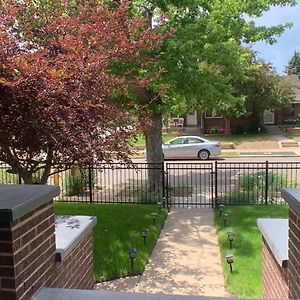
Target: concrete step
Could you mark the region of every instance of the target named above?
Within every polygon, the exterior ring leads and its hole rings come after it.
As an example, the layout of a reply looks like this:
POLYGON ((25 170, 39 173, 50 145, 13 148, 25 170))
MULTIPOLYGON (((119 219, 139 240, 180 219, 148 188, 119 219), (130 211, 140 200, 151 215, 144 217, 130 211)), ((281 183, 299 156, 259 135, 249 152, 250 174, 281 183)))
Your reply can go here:
POLYGON ((282 141, 280 142, 282 147, 284 148, 289 147, 299 147, 299 142, 295 141, 291 141, 293 140, 289 141, 282 141))
POLYGON ((221 149, 235 149, 234 144, 235 143, 229 142, 222 142, 220 143, 221 149))

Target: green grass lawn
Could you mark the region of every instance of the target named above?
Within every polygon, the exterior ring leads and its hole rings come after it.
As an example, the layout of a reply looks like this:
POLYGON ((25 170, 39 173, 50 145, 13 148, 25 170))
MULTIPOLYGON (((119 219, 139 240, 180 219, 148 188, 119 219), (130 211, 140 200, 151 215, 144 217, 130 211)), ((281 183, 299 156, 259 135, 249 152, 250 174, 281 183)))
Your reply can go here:
POLYGON ((298 142, 300 142, 300 134, 288 134, 287 137, 295 140, 298 142))
POLYGON ((240 156, 238 152, 236 151, 228 151, 228 150, 226 151, 222 150, 221 153, 221 157, 238 157, 240 156))
POLYGON ((235 297, 249 297, 262 298, 262 240, 260 232, 257 227, 256 222, 258 218, 288 218, 288 206, 284 205, 272 205, 264 206, 238 206, 225 208, 229 216, 227 228, 223 227, 223 218, 219 216, 219 211, 215 210, 215 217, 223 265, 227 290, 232 293, 235 297), (230 273, 229 266, 226 262, 224 257, 227 252, 234 253, 233 273, 230 273), (229 249, 229 243, 227 237, 229 231, 234 232, 235 238, 232 250, 229 249))
POLYGON ((161 214, 158 214, 155 226, 152 225, 152 221, 151 212, 158 212, 157 205, 110 205, 98 204, 56 203, 54 205, 56 215, 88 215, 97 217, 97 223, 93 230, 94 254, 94 281, 98 282, 134 274, 141 274, 143 271, 155 244, 167 213, 166 210, 162 210, 161 214), (131 269, 131 264, 128 255, 128 249, 132 247, 136 248, 137 254, 134 265, 134 273, 131 269), (146 246, 144 244, 141 232, 143 228, 149 228, 149 233, 146 246))
POLYGON ((221 142, 231 142, 235 144, 239 144, 243 142, 265 141, 270 141, 274 139, 268 134, 262 133, 258 134, 239 134, 241 135, 236 134, 224 135, 225 134, 219 135, 205 135, 206 138, 214 140, 217 140, 221 142))

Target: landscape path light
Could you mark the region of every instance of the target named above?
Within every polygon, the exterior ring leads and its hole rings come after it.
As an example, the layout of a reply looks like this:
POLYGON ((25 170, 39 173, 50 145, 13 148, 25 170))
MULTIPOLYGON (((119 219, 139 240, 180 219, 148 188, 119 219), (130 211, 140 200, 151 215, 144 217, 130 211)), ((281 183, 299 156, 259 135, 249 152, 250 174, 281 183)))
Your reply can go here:
POLYGON ((163 206, 163 202, 158 201, 157 204, 159 209, 159 213, 161 213, 161 210, 163 206))
POLYGON ((227 232, 227 236, 230 244, 230 250, 232 247, 232 243, 234 240, 234 233, 232 232, 227 232))
POLYGON ((152 218, 152 224, 155 225, 157 214, 156 212, 152 212, 151 214, 152 218))
POLYGON ((134 260, 136 257, 137 250, 134 248, 129 248, 128 253, 130 260, 131 260, 131 264, 132 272, 134 271, 134 260))
POLYGON ((218 204, 219 212, 220 216, 221 216, 225 208, 225 205, 221 204, 219 206, 218 204))
POLYGON ((142 236, 144 240, 144 245, 146 245, 146 241, 148 234, 149 230, 146 228, 145 227, 142 231, 142 236))
POLYGON ((227 225, 228 214, 226 212, 223 217, 224 227, 228 226, 227 225))
POLYGON ((233 262, 233 254, 231 253, 227 253, 225 256, 227 262, 230 266, 230 272, 233 272, 232 266, 233 262))

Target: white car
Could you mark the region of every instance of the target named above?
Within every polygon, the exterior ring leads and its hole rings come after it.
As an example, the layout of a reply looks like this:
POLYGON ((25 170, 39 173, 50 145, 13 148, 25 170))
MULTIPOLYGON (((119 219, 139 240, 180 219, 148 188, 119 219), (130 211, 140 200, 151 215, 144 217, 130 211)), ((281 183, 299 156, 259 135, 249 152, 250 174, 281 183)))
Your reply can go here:
MULTIPOLYGON (((207 160, 211 156, 217 156, 221 154, 221 149, 219 141, 211 141, 199 136, 181 136, 173 139, 163 144, 162 146, 164 157, 164 159, 183 159, 187 158, 196 159, 207 160)), ((146 150, 145 153, 146 156, 146 150)))

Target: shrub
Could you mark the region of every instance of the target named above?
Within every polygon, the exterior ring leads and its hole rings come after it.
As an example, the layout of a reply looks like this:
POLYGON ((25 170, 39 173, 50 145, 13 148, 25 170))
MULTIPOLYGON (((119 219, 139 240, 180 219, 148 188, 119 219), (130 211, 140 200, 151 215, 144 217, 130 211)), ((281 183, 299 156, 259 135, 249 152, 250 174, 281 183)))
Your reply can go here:
MULTIPOLYGON (((245 191, 262 190, 266 188, 266 172, 264 171, 258 171, 260 172, 256 172, 244 174, 240 177, 240 183, 239 185, 241 190, 245 191)), ((292 183, 288 180, 287 175, 280 172, 276 172, 270 171, 268 173, 268 190, 273 191, 280 191, 282 188, 287 187, 292 183)))
POLYGON ((247 205, 264 203, 264 200, 261 194, 260 194, 256 191, 241 191, 237 189, 235 189, 222 195, 218 198, 218 203, 221 203, 227 205, 247 205))
POLYGON ((153 191, 149 190, 147 186, 141 185, 130 185, 125 187, 118 192, 116 196, 117 200, 121 202, 124 201, 124 202, 128 202, 133 201, 131 202, 139 203, 156 204, 157 202, 162 200, 162 194, 156 191, 153 191))
MULTIPOLYGON (((66 171, 64 177, 64 184, 63 182, 64 187, 63 188, 65 195, 69 196, 82 195, 89 187, 89 169, 86 168, 82 169, 84 168, 80 169, 80 174, 76 175, 72 175, 70 171, 71 170, 66 171)), ((92 189, 96 186, 98 182, 97 177, 97 171, 95 168, 92 172, 91 183, 92 189)))
POLYGON ((255 122, 251 122, 249 126, 248 131, 251 133, 261 133, 265 131, 264 125, 263 127, 261 124, 255 122))
POLYGON ((83 178, 80 176, 72 176, 71 174, 67 174, 64 179, 64 191, 67 196, 69 196, 82 195, 85 190, 86 187, 83 178))
MULTIPOLYGON (((266 171, 258 171, 260 172, 246 173, 241 175, 237 181, 237 185, 232 189, 226 192, 219 197, 218 203, 229 204, 227 205, 244 204, 258 204, 265 203, 266 191, 266 171)), ((287 175, 281 172, 268 171, 268 176, 267 199, 268 203, 283 203, 281 196, 281 189, 285 187, 291 187, 294 183, 288 179, 287 175)))
POLYGON ((88 174, 86 174, 86 170, 80 169, 80 174, 76 175, 72 175, 71 171, 69 170, 65 172, 64 181, 63 186, 64 184, 64 194, 68 196, 75 196, 82 195, 83 193, 89 185, 88 182, 88 174))
POLYGON ((243 125, 239 124, 240 125, 235 126, 232 131, 233 134, 244 134, 246 131, 245 127, 243 125))
POLYGON ((6 171, 10 169, 8 168, 0 168, 0 184, 18 184, 19 182, 19 175, 17 174, 9 173, 6 171))

